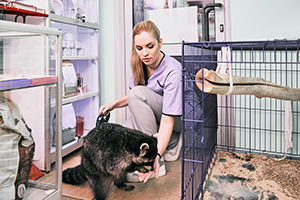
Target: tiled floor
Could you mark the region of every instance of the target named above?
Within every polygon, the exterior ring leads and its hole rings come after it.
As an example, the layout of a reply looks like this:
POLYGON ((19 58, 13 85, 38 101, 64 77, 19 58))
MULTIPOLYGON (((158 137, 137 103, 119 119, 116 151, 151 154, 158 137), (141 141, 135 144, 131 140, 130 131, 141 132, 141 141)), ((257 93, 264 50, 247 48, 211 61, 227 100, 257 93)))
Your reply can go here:
MULTIPOLYGON (((132 191, 128 192, 120 190, 116 187, 113 187, 109 194, 107 200, 158 200, 173 200, 180 199, 181 189, 181 162, 179 158, 177 161, 171 162, 166 162, 166 166, 167 174, 157 180, 155 179, 150 180, 146 183, 127 183, 134 185, 136 188, 132 191)), ((88 185, 76 186, 65 184, 63 182, 63 200, 92 200, 93 196, 92 192, 88 185)), ((81 159, 80 156, 80 149, 63 158, 63 170, 70 167, 73 167, 79 164, 81 159)), ((54 183, 55 170, 52 170, 51 172, 38 179, 38 181, 55 184, 54 183)))

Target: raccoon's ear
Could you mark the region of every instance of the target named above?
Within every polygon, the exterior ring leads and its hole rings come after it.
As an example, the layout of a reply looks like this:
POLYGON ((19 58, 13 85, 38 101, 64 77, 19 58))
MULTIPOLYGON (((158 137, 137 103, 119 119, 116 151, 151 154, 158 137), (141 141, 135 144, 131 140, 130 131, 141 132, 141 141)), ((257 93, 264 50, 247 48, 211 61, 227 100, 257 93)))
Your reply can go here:
POLYGON ((144 156, 148 151, 149 149, 149 145, 146 143, 142 143, 140 147, 140 156, 144 156))

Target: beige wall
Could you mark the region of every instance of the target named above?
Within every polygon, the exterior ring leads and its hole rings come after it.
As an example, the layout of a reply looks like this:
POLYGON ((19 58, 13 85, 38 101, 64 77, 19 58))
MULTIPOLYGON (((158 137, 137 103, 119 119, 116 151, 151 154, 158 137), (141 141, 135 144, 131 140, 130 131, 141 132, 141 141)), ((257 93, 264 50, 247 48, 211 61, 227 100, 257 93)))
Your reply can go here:
MULTIPOLYGON (((100 99, 101 105, 107 104, 115 99, 123 96, 127 93, 128 83, 130 75, 130 68, 129 64, 130 56, 132 21, 132 9, 130 0, 100 0, 100 6, 99 10, 100 16, 100 42, 99 46, 100 50, 100 99)), ((123 109, 117 109, 112 112, 110 122, 123 123, 127 115, 127 109, 121 108, 123 109)))

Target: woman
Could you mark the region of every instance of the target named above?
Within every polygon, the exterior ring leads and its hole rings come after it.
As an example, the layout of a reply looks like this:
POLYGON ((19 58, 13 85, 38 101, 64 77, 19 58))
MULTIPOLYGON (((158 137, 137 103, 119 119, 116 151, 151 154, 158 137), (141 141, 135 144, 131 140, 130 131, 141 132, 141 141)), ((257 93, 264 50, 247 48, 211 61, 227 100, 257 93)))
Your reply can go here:
MULTIPOLYGON (((160 51, 162 45, 162 41, 159 29, 151 20, 138 23, 133 30, 133 40, 132 47, 131 64, 133 76, 130 83, 130 90, 128 94, 110 103, 100 107, 99 112, 106 115, 115 108, 119 108, 129 106, 132 116, 125 122, 124 126, 142 131, 147 134, 156 136, 158 140, 158 155, 154 164, 154 171, 156 179, 160 176, 166 174, 164 160, 171 161, 178 159, 181 147, 181 139, 180 135, 181 129, 182 99, 181 66, 179 62, 160 51)), ((141 181, 145 182, 151 177, 152 179, 153 172, 147 173, 138 173, 128 174, 127 181, 132 182, 141 181)))

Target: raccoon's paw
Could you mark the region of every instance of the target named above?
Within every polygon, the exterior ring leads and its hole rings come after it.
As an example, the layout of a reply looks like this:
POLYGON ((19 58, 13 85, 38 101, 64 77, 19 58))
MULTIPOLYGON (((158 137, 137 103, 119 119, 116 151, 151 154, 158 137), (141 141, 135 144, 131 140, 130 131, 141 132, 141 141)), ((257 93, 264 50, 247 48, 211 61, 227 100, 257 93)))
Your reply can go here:
POLYGON ((87 179, 85 175, 81 170, 80 172, 80 165, 78 166, 73 168, 69 168, 63 171, 62 174, 62 182, 65 183, 75 185, 80 185, 85 183, 87 179))
POLYGON ((72 183, 72 178, 71 180, 72 176, 70 175, 70 171, 72 171, 68 168, 69 169, 64 170, 62 174, 62 182, 70 184, 72 183))
POLYGON ((131 191, 136 187, 132 185, 124 185, 126 184, 123 185, 119 186, 121 185, 117 186, 117 187, 122 190, 127 191, 131 191))

